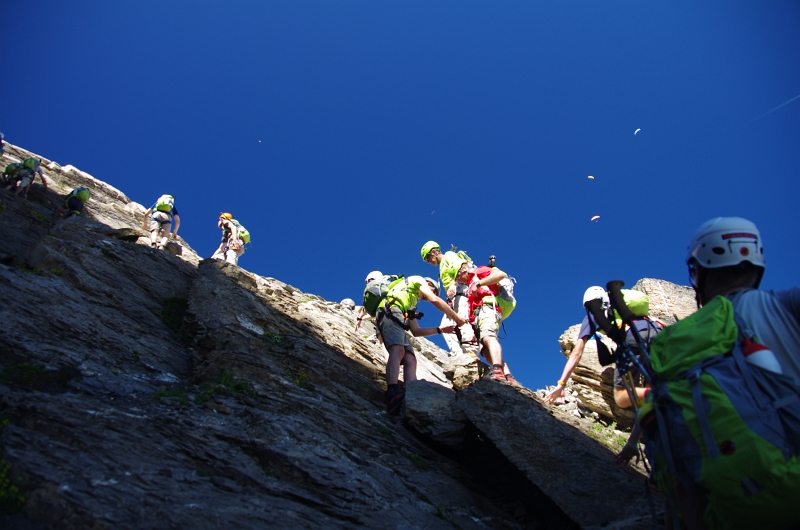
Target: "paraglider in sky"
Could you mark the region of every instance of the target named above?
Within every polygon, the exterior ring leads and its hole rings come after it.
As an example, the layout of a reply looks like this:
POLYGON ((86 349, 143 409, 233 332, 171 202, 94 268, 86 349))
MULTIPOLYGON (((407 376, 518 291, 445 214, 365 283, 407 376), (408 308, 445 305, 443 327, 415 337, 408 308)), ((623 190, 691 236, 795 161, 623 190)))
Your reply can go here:
POLYGON ((589 174, 588 179, 594 179, 594 176, 590 175, 589 174))
POLYGON ((636 135, 642 130, 639 128, 637 128, 634 133, 634 135, 636 135))
POLYGON ((598 215, 593 216, 590 220, 591 221, 596 221, 601 217, 598 215))

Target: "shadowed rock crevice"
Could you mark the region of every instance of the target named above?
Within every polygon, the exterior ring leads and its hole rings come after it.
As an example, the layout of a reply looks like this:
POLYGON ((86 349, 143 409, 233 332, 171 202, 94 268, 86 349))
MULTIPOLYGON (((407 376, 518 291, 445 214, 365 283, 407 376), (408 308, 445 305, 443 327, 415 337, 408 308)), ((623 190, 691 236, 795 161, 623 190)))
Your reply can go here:
POLYGON ((566 513, 527 478, 475 425, 470 422, 465 427, 463 439, 458 449, 431 441, 427 441, 431 449, 441 453, 459 464, 469 476, 470 488, 480 491, 502 509, 523 528, 534 527, 539 529, 556 528, 567 530, 581 528, 566 513))

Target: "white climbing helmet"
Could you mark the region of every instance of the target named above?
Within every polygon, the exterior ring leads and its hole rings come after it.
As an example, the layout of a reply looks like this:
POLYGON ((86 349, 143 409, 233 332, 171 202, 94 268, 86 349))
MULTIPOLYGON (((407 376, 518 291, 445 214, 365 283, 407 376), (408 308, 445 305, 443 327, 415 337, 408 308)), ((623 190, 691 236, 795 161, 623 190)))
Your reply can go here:
POLYGON ((369 283, 375 280, 382 278, 383 276, 382 272, 377 270, 369 273, 365 279, 365 283, 369 283))
POLYGON ((755 224, 745 219, 737 217, 718 217, 702 224, 695 233, 688 247, 688 251, 686 260, 687 264, 695 263, 705 268, 717 268, 731 266, 747 261, 756 266, 765 268, 764 251, 760 234, 755 224))
POLYGON ((607 310, 610 306, 610 303, 608 295, 605 289, 599 286, 592 286, 586 290, 583 296, 583 304, 586 304, 586 302, 596 299, 601 299, 603 303, 603 310, 607 310))

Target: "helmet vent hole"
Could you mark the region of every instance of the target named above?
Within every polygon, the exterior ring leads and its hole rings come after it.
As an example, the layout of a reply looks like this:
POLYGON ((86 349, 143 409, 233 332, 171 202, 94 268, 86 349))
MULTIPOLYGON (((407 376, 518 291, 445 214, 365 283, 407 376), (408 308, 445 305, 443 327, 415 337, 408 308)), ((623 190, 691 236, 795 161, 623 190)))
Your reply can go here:
POLYGON ((722 255, 725 253, 725 249, 720 247, 713 247, 711 251, 718 255, 722 255))

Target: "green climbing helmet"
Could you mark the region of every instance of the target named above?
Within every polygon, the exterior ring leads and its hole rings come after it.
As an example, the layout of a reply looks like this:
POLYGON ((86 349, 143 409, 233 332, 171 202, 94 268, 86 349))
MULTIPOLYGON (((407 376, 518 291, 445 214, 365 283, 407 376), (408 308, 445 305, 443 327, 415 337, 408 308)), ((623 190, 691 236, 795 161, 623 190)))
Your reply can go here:
POLYGON ((27 158, 23 163, 24 167, 34 170, 35 170, 39 163, 39 160, 35 158, 31 157, 32 158, 27 158))
POLYGON ((422 260, 427 262, 427 257, 430 252, 435 249, 440 249, 440 245, 434 241, 429 241, 424 244, 421 250, 421 254, 422 260))

